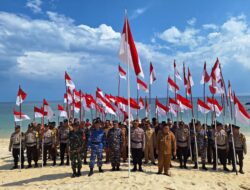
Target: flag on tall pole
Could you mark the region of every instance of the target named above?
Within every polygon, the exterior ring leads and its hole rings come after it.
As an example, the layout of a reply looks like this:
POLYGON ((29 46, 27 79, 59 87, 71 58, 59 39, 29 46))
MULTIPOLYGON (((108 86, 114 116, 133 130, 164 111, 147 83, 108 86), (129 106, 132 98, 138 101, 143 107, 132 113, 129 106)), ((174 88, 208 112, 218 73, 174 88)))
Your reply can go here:
MULTIPOLYGON (((14 111, 15 123, 17 119, 17 117, 16 119, 15 113, 17 114, 19 113, 20 125, 20 147, 19 156, 20 154, 21 156, 22 146, 22 136, 21 138, 22 132, 22 120, 25 118, 29 118, 26 115, 22 114, 22 104, 26 98, 27 96, 27 95, 22 89, 20 85, 19 84, 19 89, 17 94, 16 105, 19 106, 19 112, 17 112, 14 111)), ((20 163, 22 163, 22 157, 20 156, 20 163)), ((23 164, 20 164, 20 171, 21 169, 21 165, 23 164)))
POLYGON ((22 89, 20 86, 19 88, 16 101, 16 105, 19 106, 22 104, 25 99, 26 99, 27 95, 22 89))
POLYGON ((179 88, 175 81, 171 79, 170 75, 168 78, 168 79, 167 83, 168 81, 169 90, 175 93, 175 92, 179 91, 179 88))
POLYGON ((141 64, 137 50, 135 45, 129 23, 127 16, 126 16, 124 25, 123 30, 121 36, 121 40, 119 52, 119 56, 121 60, 122 61, 127 64, 132 68, 134 69, 136 76, 140 76, 140 77, 144 78, 144 74, 142 69, 141 64))
POLYGON ((64 109, 62 105, 58 104, 58 107, 59 117, 63 117, 68 118, 67 113, 64 109))
POLYGON ((126 80, 126 72, 119 64, 118 69, 119 73, 119 77, 126 80))
POLYGON ((21 112, 15 111, 14 109, 13 113, 14 117, 14 121, 16 122, 20 122, 24 120, 30 120, 30 117, 28 115, 24 114, 21 112))
POLYGON ((182 79, 178 70, 177 69, 175 61, 174 62, 174 71, 175 77, 179 79, 179 80, 183 80, 182 79))
POLYGON ((75 85, 73 81, 72 82, 71 78, 65 70, 65 83, 67 88, 68 86, 71 90, 75 89, 75 85))
POLYGON ((234 97, 235 113, 235 118, 242 123, 249 125, 250 123, 250 115, 246 110, 242 104, 236 96, 234 93, 234 97))
POLYGON ((210 78, 210 77, 207 72, 206 67, 206 63, 205 61, 204 66, 202 76, 200 83, 200 84, 204 84, 209 82, 210 78))
POLYGON ((200 99, 198 98, 197 102, 198 108, 198 109, 201 113, 205 115, 206 114, 210 112, 211 108, 204 102, 200 99))
POLYGON ((148 88, 146 83, 141 80, 142 79, 137 78, 137 88, 138 90, 141 89, 146 92, 148 92, 148 88))
MULTIPOLYGON (((153 87, 151 87, 154 82, 156 79, 156 75, 152 62, 150 62, 150 68, 149 72, 150 70, 149 74, 150 72, 149 83, 149 105, 151 105, 151 88, 153 87)), ((147 114, 150 120, 151 113, 150 115, 150 111, 151 111, 149 106, 148 105, 149 110, 148 108, 148 114, 147 114)))
POLYGON ((131 66, 134 70, 137 77, 139 76, 144 77, 143 71, 141 65, 139 58, 134 41, 132 35, 129 24, 127 16, 127 12, 125 9, 125 21, 122 32, 121 37, 121 42, 119 52, 119 57, 123 62, 127 64, 128 68, 127 71, 127 75, 128 81, 127 79, 128 89, 128 172, 130 177, 130 153, 131 149, 130 134, 130 116, 131 118, 130 111, 130 68, 131 66))

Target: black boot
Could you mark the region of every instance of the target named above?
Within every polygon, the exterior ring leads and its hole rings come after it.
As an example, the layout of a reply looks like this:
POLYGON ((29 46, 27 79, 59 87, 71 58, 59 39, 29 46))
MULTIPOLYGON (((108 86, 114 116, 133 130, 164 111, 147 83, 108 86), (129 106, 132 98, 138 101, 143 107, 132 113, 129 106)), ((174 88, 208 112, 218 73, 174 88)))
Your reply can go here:
POLYGON ((90 171, 88 175, 89 177, 93 175, 94 171, 93 173, 93 168, 90 168, 90 171))
POLYGON ((67 160, 66 165, 69 166, 70 165, 69 162, 69 156, 67 156, 67 160))
POLYGON ((185 161, 184 163, 183 169, 184 167, 184 169, 188 169, 188 166, 187 168, 185 161))
POLYGON ((100 173, 104 173, 104 170, 103 172, 102 167, 99 167, 99 171, 100 173))
POLYGON ((183 168, 183 165, 181 160, 180 163, 180 168, 183 168))
POLYGON ((77 177, 80 177, 81 175, 81 167, 78 167, 77 177))
POLYGON ((232 172, 236 172, 236 169, 234 165, 233 168, 231 171, 232 172))
POLYGON ((134 165, 134 169, 133 167, 132 172, 136 172, 137 170, 137 165, 134 165))
POLYGON ((75 168, 71 169, 73 170, 73 173, 71 177, 73 178, 77 176, 76 169, 75 168))
POLYGON ((53 166, 56 166, 56 160, 53 161, 53 166))
POLYGON ((139 165, 139 170, 140 172, 144 172, 141 165, 139 165))
POLYGON ((34 167, 37 168, 38 168, 38 163, 36 162, 34 167))
POLYGON ((194 169, 198 169, 198 166, 196 161, 195 164, 193 168, 194 169))
POLYGON ((115 171, 116 170, 114 165, 113 167, 112 165, 112 167, 111 171, 115 171))
POLYGON ((243 165, 240 165, 239 173, 244 174, 243 167, 243 165))
POLYGON ((62 158, 60 165, 61 166, 65 165, 64 164, 64 160, 62 158))
POLYGON ((118 165, 116 169, 118 171, 120 171, 120 167, 118 165))
POLYGON ((223 168, 225 170, 223 171, 229 172, 230 171, 226 166, 225 164, 223 168))
POLYGON ((202 164, 202 169, 206 171, 208 170, 205 165, 206 164, 202 164))

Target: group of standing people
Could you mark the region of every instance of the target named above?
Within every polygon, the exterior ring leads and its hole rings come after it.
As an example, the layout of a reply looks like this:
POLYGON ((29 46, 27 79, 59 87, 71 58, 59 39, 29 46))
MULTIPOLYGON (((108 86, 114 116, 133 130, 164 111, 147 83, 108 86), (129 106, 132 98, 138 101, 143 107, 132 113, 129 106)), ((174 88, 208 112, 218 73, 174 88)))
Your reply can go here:
MULTIPOLYGON (((243 174, 243 155, 247 153, 246 142, 246 138, 239 130, 239 126, 233 125, 232 128, 227 125, 223 126, 221 123, 217 122, 211 126, 203 125, 198 121, 191 121, 188 125, 182 121, 173 123, 170 119, 161 123, 154 117, 151 122, 146 117, 140 121, 136 118, 131 124, 130 137, 133 168, 133 172, 143 172, 143 157, 145 165, 150 162, 154 165, 158 165, 158 174, 163 174, 170 176, 171 160, 178 160, 181 168, 188 169, 187 163, 190 156, 195 169, 199 167, 199 157, 201 157, 202 170, 208 170, 207 164, 212 164, 212 169, 217 170, 219 163, 223 166, 223 171, 229 171, 227 165, 232 163, 232 171, 236 172, 236 164, 239 164, 239 172, 243 174)), ((38 167, 38 160, 42 157, 42 165, 46 167, 48 158, 52 160, 52 165, 56 166, 57 157, 60 156, 60 166, 64 165, 66 156, 66 165, 70 165, 71 159, 72 177, 77 177, 81 176, 81 169, 83 164, 89 164, 90 170, 88 176, 94 175, 94 167, 97 159, 98 172, 104 172, 102 168, 103 161, 103 152, 105 152, 106 159, 106 163, 111 162, 111 171, 119 171, 121 161, 126 162, 128 158, 128 121, 122 123, 115 120, 111 121, 109 120, 103 121, 99 118, 95 118, 91 124, 88 120, 80 122, 76 119, 65 120, 56 127, 56 122, 50 122, 43 126, 34 122, 29 125, 26 133, 20 132, 20 126, 15 126, 15 132, 11 135, 9 149, 12 153, 14 160, 14 164, 13 169, 18 168, 18 160, 23 168, 25 160, 24 153, 26 149, 28 165, 27 168, 31 168, 34 160, 34 167, 38 167), (90 154, 89 163, 86 160, 90 154)))

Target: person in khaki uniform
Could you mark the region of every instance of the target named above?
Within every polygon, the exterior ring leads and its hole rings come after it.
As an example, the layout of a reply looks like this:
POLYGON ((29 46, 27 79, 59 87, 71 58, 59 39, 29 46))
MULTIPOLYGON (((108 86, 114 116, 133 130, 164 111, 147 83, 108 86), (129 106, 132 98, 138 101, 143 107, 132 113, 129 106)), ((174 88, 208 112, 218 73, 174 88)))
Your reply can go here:
POLYGON ((127 130, 126 126, 122 124, 120 124, 120 126, 122 134, 122 142, 123 142, 121 150, 121 156, 123 160, 123 162, 126 162, 128 157, 128 143, 127 130))
POLYGON ((156 143, 156 138, 155 131, 151 126, 149 120, 146 120, 145 123, 146 128, 145 129, 145 148, 144 152, 145 162, 146 165, 148 163, 149 159, 151 160, 152 164, 156 165, 155 162, 154 152, 154 148, 156 143))
POLYGON ((176 155, 176 140, 174 135, 170 130, 170 128, 168 124, 164 123, 162 130, 159 134, 158 132, 157 139, 156 149, 158 156, 158 173, 156 174, 161 174, 164 167, 164 174, 168 176, 170 176, 169 170, 170 166, 170 163, 172 155, 176 155))

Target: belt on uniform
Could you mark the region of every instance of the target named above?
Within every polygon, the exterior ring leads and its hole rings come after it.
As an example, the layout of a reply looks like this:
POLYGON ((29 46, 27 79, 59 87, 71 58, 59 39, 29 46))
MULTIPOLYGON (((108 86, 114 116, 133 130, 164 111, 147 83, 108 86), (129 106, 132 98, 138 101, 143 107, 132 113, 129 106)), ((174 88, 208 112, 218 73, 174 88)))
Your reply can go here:
POLYGON ((143 142, 141 141, 137 141, 132 140, 131 139, 132 143, 138 144, 143 142))
POLYGON ((217 146, 222 147, 226 146, 226 144, 221 145, 217 144, 217 146))
POLYGON ((92 142, 92 144, 97 145, 101 144, 101 142, 92 142))
POLYGON ((177 140, 177 142, 184 143, 188 142, 186 141, 188 140, 185 141, 177 140))

